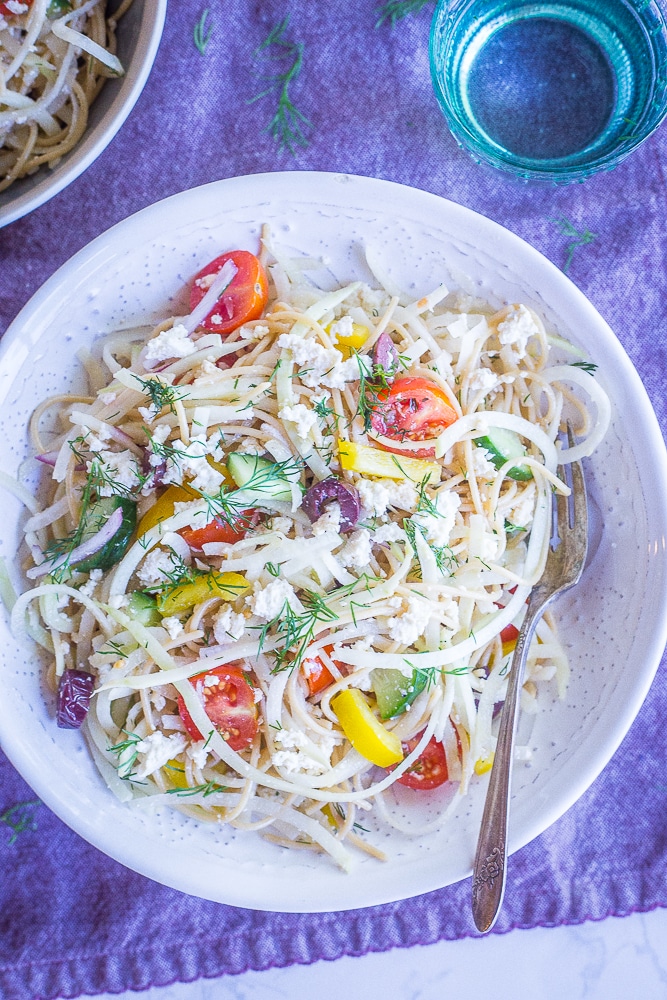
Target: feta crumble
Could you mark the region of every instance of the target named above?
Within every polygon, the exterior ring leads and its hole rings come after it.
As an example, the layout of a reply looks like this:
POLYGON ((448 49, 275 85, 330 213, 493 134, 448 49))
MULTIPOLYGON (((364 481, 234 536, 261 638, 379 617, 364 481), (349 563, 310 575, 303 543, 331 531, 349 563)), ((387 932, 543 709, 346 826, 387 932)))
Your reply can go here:
POLYGON ((136 770, 136 780, 142 780, 156 772, 170 760, 182 753, 186 745, 186 738, 180 733, 175 733, 167 737, 160 731, 156 731, 139 741, 134 748, 142 759, 136 770))
POLYGON ((416 640, 423 635, 429 621, 432 612, 430 606, 427 602, 411 595, 408 599, 408 607, 402 614, 388 619, 389 635, 395 641, 406 646, 413 645, 416 640))
POLYGON ((217 614, 214 620, 213 625, 214 636, 216 641, 219 645, 223 645, 227 644, 231 641, 236 641, 243 636, 245 629, 245 619, 243 614, 235 613, 233 609, 230 605, 222 605, 217 614))
POLYGON ((412 484, 388 479, 371 480, 360 478, 355 484, 365 511, 371 516, 381 517, 386 514, 388 506, 395 507, 401 510, 412 511, 417 507, 418 497, 417 492, 412 484))
POLYGON ((282 611, 286 603, 291 604, 296 598, 296 594, 292 586, 287 581, 280 579, 275 579, 262 589, 257 583, 255 593, 245 599, 245 603, 256 616, 267 621, 275 619, 282 611))
POLYGON ((372 555, 371 538, 371 534, 369 530, 362 528, 353 533, 340 551, 336 554, 339 562, 345 567, 350 566, 360 568, 368 567, 372 555))
POLYGON ((185 358, 196 351, 196 345, 189 337, 187 329, 183 325, 179 324, 163 331, 156 336, 149 340, 144 349, 144 355, 143 359, 147 367, 151 368, 163 361, 178 358, 185 358))

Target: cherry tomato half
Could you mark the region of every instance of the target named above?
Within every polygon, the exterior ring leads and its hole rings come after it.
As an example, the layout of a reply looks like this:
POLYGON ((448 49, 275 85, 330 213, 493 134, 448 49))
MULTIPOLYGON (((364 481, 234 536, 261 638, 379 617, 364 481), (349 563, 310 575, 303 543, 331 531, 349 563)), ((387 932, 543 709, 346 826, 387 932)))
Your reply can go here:
POLYGON ((179 533, 191 549, 201 550, 204 544, 216 542, 231 544, 245 537, 249 529, 257 523, 257 512, 251 509, 242 512, 238 520, 233 525, 218 515, 201 529, 181 529, 179 533))
MULTIPOLYGON (((445 783, 448 779, 447 761, 443 744, 437 741, 433 736, 420 755, 410 768, 398 778, 398 783, 413 789, 430 790, 438 787, 445 783)), ((421 738, 421 734, 402 745, 406 756, 414 750, 421 738)))
MULTIPOLYGON (((0 2, 0 15, 7 16, 12 16, 14 13, 5 2, 0 2)), ((21 0, 19 1, 25 4, 29 7, 33 0, 21 0)))
POLYGON ((264 269, 256 256, 245 250, 236 250, 221 255, 200 270, 195 277, 190 293, 190 306, 191 312, 204 297, 210 285, 208 276, 217 274, 227 261, 232 261, 237 268, 237 272, 229 285, 201 325, 207 330, 224 335, 230 333, 245 323, 260 317, 266 305, 268 294, 268 283, 264 269))
MULTIPOLYGON (((437 436, 458 418, 456 412, 450 405, 446 394, 439 386, 425 378, 408 376, 396 379, 388 390, 381 390, 371 416, 372 428, 379 434, 397 441, 429 441, 437 436)), ((414 451, 410 449, 410 455, 417 457, 434 457, 435 446, 414 451)), ((385 445, 379 447, 400 453, 400 448, 392 449, 385 445)))
MULTIPOLYGON (((309 698, 325 690, 335 679, 328 668, 318 656, 307 660, 308 666, 308 672, 302 670, 308 685, 309 698)), ((329 656, 333 648, 332 646, 324 647, 329 656)))
MULTIPOLYGON (((257 711, 253 690, 241 668, 235 665, 224 665, 194 676, 189 680, 195 688, 201 691, 205 711, 212 723, 233 750, 240 751, 251 744, 258 731, 257 711)), ((178 709, 186 730, 193 740, 205 739, 192 719, 181 695, 178 696, 178 709)))

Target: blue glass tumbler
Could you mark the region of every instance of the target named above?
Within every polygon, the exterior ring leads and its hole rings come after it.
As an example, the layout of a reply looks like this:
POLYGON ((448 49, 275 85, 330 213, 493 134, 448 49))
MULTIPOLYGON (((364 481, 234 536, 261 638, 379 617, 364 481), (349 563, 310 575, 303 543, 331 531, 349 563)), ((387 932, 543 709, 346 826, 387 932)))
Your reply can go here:
POLYGON ((479 161, 507 171, 522 179, 562 183, 583 180, 595 172, 614 167, 653 132, 667 114, 667 27, 662 9, 655 0, 440 0, 435 11, 430 38, 431 75, 438 100, 455 139, 479 161))

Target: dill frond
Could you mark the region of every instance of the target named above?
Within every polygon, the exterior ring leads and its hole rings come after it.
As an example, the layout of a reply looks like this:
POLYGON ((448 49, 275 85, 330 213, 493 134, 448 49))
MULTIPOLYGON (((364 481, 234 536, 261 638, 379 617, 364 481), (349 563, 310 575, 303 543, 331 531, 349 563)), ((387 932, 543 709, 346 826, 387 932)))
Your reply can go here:
POLYGON ((290 88, 302 71, 304 45, 300 42, 289 41, 285 36, 289 21, 289 15, 277 24, 255 52, 255 59, 264 55, 267 59, 276 60, 286 68, 264 77, 267 82, 266 88, 248 101, 250 105, 269 95, 278 95, 277 110, 265 130, 274 138, 280 149, 286 149, 295 156, 295 147, 307 148, 309 141, 304 130, 312 127, 312 123, 294 104, 290 95, 290 88))

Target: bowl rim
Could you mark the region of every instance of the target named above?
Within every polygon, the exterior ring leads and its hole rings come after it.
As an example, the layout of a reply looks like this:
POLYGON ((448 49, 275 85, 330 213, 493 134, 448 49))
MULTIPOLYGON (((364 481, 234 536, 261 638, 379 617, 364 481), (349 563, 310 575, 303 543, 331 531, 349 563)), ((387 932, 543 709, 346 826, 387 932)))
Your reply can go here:
POLYGON ((30 213, 55 196, 91 166, 113 139, 124 123, 135 105, 146 83, 154 62, 163 31, 167 7, 167 0, 144 0, 136 49, 121 85, 110 106, 96 125, 86 131, 81 140, 68 155, 62 169, 50 174, 47 168, 37 186, 12 200, 4 207, 0 204, 0 228, 6 226, 30 213))

